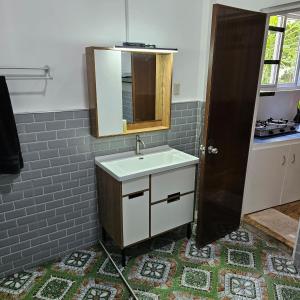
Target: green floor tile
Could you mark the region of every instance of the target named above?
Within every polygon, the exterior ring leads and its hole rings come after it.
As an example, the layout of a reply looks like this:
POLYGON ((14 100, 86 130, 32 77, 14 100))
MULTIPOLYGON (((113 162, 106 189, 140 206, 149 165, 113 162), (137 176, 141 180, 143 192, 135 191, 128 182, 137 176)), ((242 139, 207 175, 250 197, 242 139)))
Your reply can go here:
MULTIPOLYGON (((300 277, 299 270, 294 266, 290 256, 276 246, 276 241, 272 241, 268 245, 246 229, 242 228, 221 239, 200 249, 197 248, 194 237, 188 240, 179 232, 173 232, 127 250, 127 264, 126 268, 121 268, 121 258, 117 251, 116 247, 108 246, 116 263, 120 267, 124 276, 128 280, 139 299, 144 300, 172 300, 222 299, 257 300, 263 299, 280 300, 300 300, 300 277)), ((110 262, 97 245, 89 249, 74 251, 57 261, 0 279, 0 300, 23 299, 27 300, 38 299, 47 300, 130 299, 130 294, 110 262)))

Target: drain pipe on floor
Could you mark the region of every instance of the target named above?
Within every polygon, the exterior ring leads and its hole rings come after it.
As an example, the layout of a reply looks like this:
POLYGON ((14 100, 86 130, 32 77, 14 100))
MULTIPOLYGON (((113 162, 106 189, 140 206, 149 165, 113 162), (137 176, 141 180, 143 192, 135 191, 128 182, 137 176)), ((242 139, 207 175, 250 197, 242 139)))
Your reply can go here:
POLYGON ((120 276, 122 280, 128 289, 135 300, 139 300, 135 294, 131 287, 127 281, 118 267, 115 263, 114 261, 105 247, 101 241, 99 239, 99 242, 104 251, 113 265, 116 270, 120 276))

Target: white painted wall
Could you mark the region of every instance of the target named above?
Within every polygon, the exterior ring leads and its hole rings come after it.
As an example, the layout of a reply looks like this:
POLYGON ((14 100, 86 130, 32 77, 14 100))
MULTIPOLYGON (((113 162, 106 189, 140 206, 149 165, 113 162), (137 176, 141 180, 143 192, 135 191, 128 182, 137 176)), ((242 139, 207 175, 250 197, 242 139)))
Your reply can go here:
MULTIPOLYGON (((22 112, 51 111, 88 108, 86 85, 84 47, 92 45, 113 45, 125 40, 125 0, 63 0, 53 0, 49 1, 33 0, 22 1, 16 0, 0 0, 0 33, 1 39, 0 66, 37 66, 50 65, 54 81, 48 81, 46 87, 44 81, 8 81, 11 96, 15 113, 22 112)), ((167 0, 161 1, 129 0, 130 26, 129 30, 130 40, 154 43, 161 46, 172 47, 178 47, 181 52, 175 57, 174 76, 174 82, 181 82, 181 95, 173 100, 194 100, 199 94, 198 72, 200 39, 199 30, 202 10, 198 0, 189 0, 189 6, 186 1, 174 0, 167 0)))
POLYGON ((143 41, 147 43, 154 44, 164 47, 173 47, 178 48, 179 52, 175 54, 173 83, 180 83, 180 96, 173 96, 173 101, 179 101, 192 100, 200 97, 199 82, 199 72, 198 68, 200 60, 201 35, 200 31, 202 15, 202 1, 196 0, 190 0, 186 1, 178 0, 129 0, 129 41, 143 41))
MULTIPOLYGON (((0 0, 0 66, 42 66, 47 64, 51 67, 54 80, 48 82, 46 87, 42 81, 27 81, 9 82, 9 88, 11 92, 14 111, 19 112, 54 111, 59 110, 80 109, 88 107, 86 85, 84 47, 92 45, 111 45, 125 40, 125 0, 28 0, 24 1, 14 0, 0 0)), ((129 41, 140 41, 154 43, 160 46, 179 48, 179 53, 175 55, 174 70, 174 82, 181 84, 181 91, 179 96, 173 97, 173 101, 180 101, 200 99, 204 100, 206 81, 212 4, 216 2, 239 7, 256 10, 270 6, 290 2, 281 0, 222 0, 218 1, 208 0, 201 1, 197 0, 129 0, 129 41)))
POLYGON ((257 120, 265 120, 271 117, 274 118, 282 118, 286 119, 293 120, 295 116, 297 111, 296 107, 299 99, 300 101, 300 90, 296 90, 298 91, 278 92, 272 97, 260 97, 259 101, 258 106, 257 120))
POLYGON ((54 80, 49 81, 44 92, 44 81, 9 81, 9 88, 12 94, 13 107, 15 112, 53 111, 58 110, 80 109, 88 107, 86 86, 84 53, 86 46, 113 44, 124 40, 125 34, 124 0, 53 0, 49 1, 41 0, 28 0, 24 1, 14 0, 0 0, 0 66, 42 66, 47 64, 51 67, 54 80))

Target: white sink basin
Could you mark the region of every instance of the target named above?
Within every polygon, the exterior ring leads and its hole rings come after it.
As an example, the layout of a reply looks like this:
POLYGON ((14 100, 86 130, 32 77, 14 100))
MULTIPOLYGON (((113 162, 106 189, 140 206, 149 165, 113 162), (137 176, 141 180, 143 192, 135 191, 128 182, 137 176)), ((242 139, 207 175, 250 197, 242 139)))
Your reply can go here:
POLYGON ((171 148, 167 146, 163 146, 145 150, 145 154, 137 156, 133 151, 124 153, 105 156, 95 158, 95 161, 98 166, 103 169, 119 181, 123 181, 139 177, 157 173, 180 167, 196 164, 200 160, 196 157, 171 148))

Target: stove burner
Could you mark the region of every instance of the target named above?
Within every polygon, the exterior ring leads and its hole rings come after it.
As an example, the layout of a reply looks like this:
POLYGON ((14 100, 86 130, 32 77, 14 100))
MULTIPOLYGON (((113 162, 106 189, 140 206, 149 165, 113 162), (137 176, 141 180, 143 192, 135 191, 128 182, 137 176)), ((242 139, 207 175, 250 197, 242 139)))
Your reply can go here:
POLYGON ((290 133, 294 133, 296 130, 295 123, 291 121, 283 119, 276 119, 270 118, 266 120, 259 120, 256 122, 255 135, 255 136, 260 137, 265 137, 282 134, 290 133))
POLYGON ((271 118, 270 117, 267 121, 267 122, 275 124, 286 124, 290 121, 287 120, 281 119, 276 119, 278 120, 271 118))

